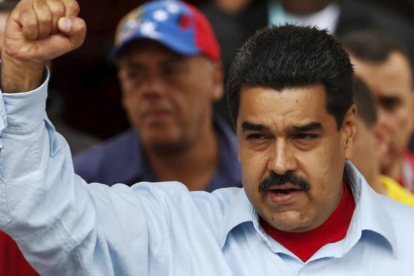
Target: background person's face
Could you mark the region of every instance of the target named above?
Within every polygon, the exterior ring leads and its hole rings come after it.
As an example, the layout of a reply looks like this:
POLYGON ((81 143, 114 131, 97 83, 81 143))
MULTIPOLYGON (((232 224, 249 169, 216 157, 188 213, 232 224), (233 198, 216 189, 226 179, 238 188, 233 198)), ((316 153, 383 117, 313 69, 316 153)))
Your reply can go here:
POLYGON ((338 132, 335 118, 327 113, 325 105, 325 90, 322 85, 312 87, 285 89, 280 93, 270 88, 259 88, 245 87, 241 90, 239 113, 237 120, 237 132, 239 143, 239 157, 242 167, 243 184, 248 197, 257 212, 271 225, 279 230, 299 232, 311 230, 321 225, 337 207, 343 194, 343 173, 345 160, 351 158, 352 154, 353 135, 355 134, 355 110, 354 105, 347 115, 344 124, 338 132), (281 174, 292 173, 306 180, 310 186, 308 191, 301 190, 289 183, 281 187, 292 189, 288 194, 279 194, 273 191, 259 193, 259 184, 272 173, 281 174))
POLYGON ((354 145, 354 153, 351 161, 368 181, 378 181, 378 179, 373 179, 379 176, 379 163, 378 156, 377 142, 373 128, 373 125, 370 129, 362 119, 357 118, 357 131, 355 136, 354 145))
POLYGON ((399 158, 403 150, 407 148, 410 136, 413 130, 414 118, 414 111, 413 107, 414 103, 412 78, 408 62, 404 56, 397 52, 393 52, 386 62, 381 64, 362 61, 351 56, 352 62, 355 66, 355 73, 365 81, 371 90, 378 104, 378 108, 379 122, 387 125, 390 133, 390 153, 393 158, 399 158))
POLYGON ((200 133, 200 129, 204 127, 211 117, 212 102, 220 98, 222 94, 222 87, 219 66, 203 56, 181 56, 156 43, 148 41, 140 44, 119 61, 119 75, 123 91, 123 104, 133 125, 138 128, 144 145, 155 150, 166 151, 172 150, 179 151, 185 148, 195 140, 200 133))

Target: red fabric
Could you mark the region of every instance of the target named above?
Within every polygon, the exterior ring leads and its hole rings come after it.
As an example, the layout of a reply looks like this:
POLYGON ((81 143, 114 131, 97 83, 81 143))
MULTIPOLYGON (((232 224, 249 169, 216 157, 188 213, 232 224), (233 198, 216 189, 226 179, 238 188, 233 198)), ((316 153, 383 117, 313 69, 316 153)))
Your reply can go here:
POLYGON ((292 232, 283 232, 274 228, 262 219, 261 218, 261 223, 266 233, 292 252, 304 262, 305 262, 322 247, 327 244, 339 241, 345 238, 355 207, 355 203, 351 192, 348 186, 344 183, 344 193, 340 203, 335 211, 331 215, 322 225, 315 229, 307 232, 294 233, 292 232))
POLYGON ((30 265, 25 259, 19 249, 16 243, 9 236, 4 233, 0 231, 0 276, 35 276, 39 275, 30 265))
POLYGON ((189 4, 185 4, 191 11, 194 18, 195 26, 195 43, 198 47, 202 53, 206 55, 215 61, 220 61, 221 57, 220 56, 220 47, 213 30, 207 18, 196 8, 189 4))
MULTIPOLYGON (((409 163, 413 174, 414 176, 414 155, 407 149, 406 149, 403 154, 404 159, 409 163)), ((399 184, 403 187, 409 189, 410 185, 407 185, 404 181, 402 176, 398 181, 399 184)), ((411 192, 414 193, 414 185, 412 185, 413 189, 411 189, 411 192)))

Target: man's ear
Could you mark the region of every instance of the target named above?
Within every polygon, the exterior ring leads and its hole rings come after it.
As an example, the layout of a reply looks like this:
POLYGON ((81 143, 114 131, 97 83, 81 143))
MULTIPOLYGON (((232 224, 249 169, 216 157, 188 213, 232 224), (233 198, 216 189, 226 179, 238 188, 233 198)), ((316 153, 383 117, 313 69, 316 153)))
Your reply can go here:
POLYGON ((212 76, 213 80, 212 99, 213 102, 220 100, 223 96, 224 92, 224 78, 222 64, 221 62, 215 62, 213 63, 213 67, 212 76))
POLYGON ((345 158, 346 160, 350 160, 352 158, 354 149, 354 140, 356 132, 357 117, 357 109, 355 104, 353 104, 348 110, 344 118, 342 126, 342 134, 343 132, 345 142, 344 143, 344 148, 345 158))

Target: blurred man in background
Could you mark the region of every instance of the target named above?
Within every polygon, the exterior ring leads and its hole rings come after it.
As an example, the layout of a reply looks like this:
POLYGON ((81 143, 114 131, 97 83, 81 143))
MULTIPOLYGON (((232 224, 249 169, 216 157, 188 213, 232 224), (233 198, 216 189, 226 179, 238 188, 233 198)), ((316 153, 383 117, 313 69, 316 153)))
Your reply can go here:
POLYGON ((207 19, 194 7, 179 1, 157 1, 147 3, 126 15, 120 22, 116 35, 115 47, 112 54, 119 71, 119 78, 123 91, 123 103, 133 127, 126 132, 78 156, 75 160, 75 171, 88 182, 98 182, 110 184, 123 183, 130 185, 142 181, 162 181, 175 180, 185 183, 190 190, 212 190, 223 187, 241 186, 240 166, 237 157, 237 143, 236 138, 229 126, 217 115, 213 114, 212 104, 223 96, 223 81, 219 46, 207 19))
POLYGON ((389 135, 387 126, 378 122, 377 117, 377 106, 374 98, 366 84, 360 79, 357 76, 354 80, 355 103, 357 106, 357 131, 355 137, 354 154, 351 160, 352 162, 362 174, 373 189, 377 192, 393 199, 414 207, 414 196, 407 190, 402 187, 394 180, 386 176, 380 174, 380 169, 381 165, 380 161, 387 152, 389 144, 389 135))
POLYGON ((408 58, 403 48, 387 37, 380 33, 372 31, 362 31, 347 35, 341 39, 344 46, 349 53, 353 64, 355 65, 355 73, 364 80, 372 92, 378 104, 379 121, 389 127, 390 135, 390 140, 389 153, 381 159, 382 167, 382 173, 397 181, 408 190, 414 193, 414 157, 408 149, 409 139, 413 131, 414 123, 414 111, 413 72, 408 58))

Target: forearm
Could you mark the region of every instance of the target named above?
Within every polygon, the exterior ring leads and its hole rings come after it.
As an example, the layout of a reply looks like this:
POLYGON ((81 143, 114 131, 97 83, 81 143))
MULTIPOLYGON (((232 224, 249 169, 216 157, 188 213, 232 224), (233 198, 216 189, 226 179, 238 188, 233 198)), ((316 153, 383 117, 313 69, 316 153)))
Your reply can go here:
POLYGON ((24 62, 10 57, 7 53, 3 53, 2 56, 1 81, 1 88, 3 93, 8 93, 25 92, 33 90, 40 86, 42 78, 44 64, 24 62))

